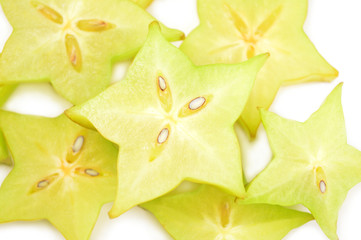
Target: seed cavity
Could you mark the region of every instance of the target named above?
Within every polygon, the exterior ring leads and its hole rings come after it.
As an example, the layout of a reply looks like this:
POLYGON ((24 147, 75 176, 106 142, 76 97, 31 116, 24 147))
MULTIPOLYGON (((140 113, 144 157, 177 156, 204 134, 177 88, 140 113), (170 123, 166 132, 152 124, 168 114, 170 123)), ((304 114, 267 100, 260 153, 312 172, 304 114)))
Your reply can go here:
POLYGON ((247 24, 246 23, 236 10, 233 9, 230 5, 226 4, 225 5, 226 9, 227 8, 229 15, 229 17, 232 22, 242 36, 244 37, 248 30, 247 24))
POLYGON ((90 169, 85 169, 84 173, 85 171, 85 175, 86 174, 92 177, 95 177, 100 175, 99 172, 95 171, 97 170, 92 169, 88 168, 90 169))
POLYGON ((190 110, 197 110, 203 106, 205 104, 206 100, 204 97, 198 97, 194 99, 193 99, 189 104, 188 106, 190 110))
POLYGON ((249 45, 247 49, 247 59, 249 59, 255 56, 255 47, 253 45, 249 45))
POLYGON ((115 25, 102 20, 96 19, 89 19, 87 20, 82 20, 78 21, 76 25, 77 25, 78 28, 84 31, 95 32, 99 32, 115 28, 115 25))
POLYGON ((158 79, 158 83, 160 90, 165 91, 165 90, 167 87, 167 85, 165 79, 161 76, 159 76, 158 79))
POLYGON ((31 3, 36 10, 45 17, 50 20, 54 22, 54 23, 61 24, 63 23, 63 17, 58 12, 46 5, 36 1, 32 1, 31 3))
POLYGON ((325 193, 326 191, 326 187, 327 189, 326 184, 322 179, 319 184, 319 188, 321 193, 325 193))
POLYGON ((74 153, 78 153, 82 148, 84 143, 84 136, 78 136, 74 142, 73 147, 72 145, 72 149, 74 153))
POLYGON ((101 173, 93 168, 88 168, 78 167, 76 168, 75 168, 74 172, 77 176, 78 175, 89 177, 97 177, 101 175, 101 173))
POLYGON ((167 128, 163 128, 159 134, 157 140, 158 143, 161 144, 162 144, 167 141, 167 140, 169 136, 169 129, 167 128))
POLYGON ((50 184, 48 180, 44 180, 40 181, 37 185, 37 188, 44 188, 48 186, 50 184))
POLYGON ((42 179, 35 184, 30 191, 30 194, 43 190, 49 187, 49 185, 55 181, 57 178, 58 180, 59 174, 57 173, 50 175, 42 179))
POLYGON ((157 137, 157 139, 154 143, 150 151, 149 161, 151 162, 158 158, 164 150, 167 144, 167 139, 168 141, 171 130, 171 127, 168 123, 167 125, 165 125, 159 133, 157 137))
POLYGON ((229 225, 230 221, 231 208, 229 203, 227 202, 223 203, 220 207, 220 212, 221 216, 220 218, 222 227, 225 228, 229 225))
POLYGON ((202 96, 195 98, 181 108, 178 115, 180 117, 186 117, 196 113, 203 109, 208 103, 212 98, 213 97, 209 95, 207 96, 202 96))
POLYGON ((81 51, 77 40, 74 35, 68 34, 67 34, 65 38, 65 43, 68 56, 70 62, 76 71, 80 72, 81 71, 82 63, 82 58, 81 51))
POLYGON ((280 16, 282 9, 282 7, 281 6, 274 10, 273 10, 271 14, 260 24, 255 33, 257 35, 262 36, 273 26, 275 22, 280 16))
POLYGON ((170 112, 172 108, 173 102, 172 96, 167 80, 162 74, 158 74, 156 79, 157 91, 159 99, 160 102, 162 107, 165 112, 170 112))
POLYGON ((326 192, 327 190, 327 186, 326 175, 322 167, 319 166, 314 168, 315 176, 315 183, 317 186, 319 190, 322 194, 326 192))

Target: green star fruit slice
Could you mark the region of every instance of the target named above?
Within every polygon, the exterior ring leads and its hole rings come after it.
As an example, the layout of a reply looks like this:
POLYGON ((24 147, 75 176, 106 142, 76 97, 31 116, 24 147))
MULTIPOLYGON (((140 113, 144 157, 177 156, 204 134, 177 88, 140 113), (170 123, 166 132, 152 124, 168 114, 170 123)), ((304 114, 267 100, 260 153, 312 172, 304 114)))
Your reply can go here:
MULTIPOLYGON (((14 30, 6 43, 0 60, 1 84, 28 82, 51 82, 57 92, 74 104, 78 104, 94 96, 106 88, 110 83, 112 71, 111 69, 112 63, 133 58, 145 41, 148 30, 148 26, 154 19, 151 15, 129 0, 80 0, 76 1, 68 0, 1 0, 0 2, 6 16, 14 30)), ((168 40, 178 40, 183 37, 183 33, 177 30, 169 29, 162 25, 162 31, 168 40)))
POLYGON ((261 53, 269 52, 271 56, 258 75, 252 92, 239 121, 249 133, 251 137, 255 136, 259 125, 261 121, 257 108, 261 107, 267 109, 271 104, 279 88, 283 85, 311 81, 332 81, 339 73, 323 59, 304 32, 303 26, 307 13, 307 0, 274 0, 270 1, 258 0, 198 0, 198 11, 201 24, 189 34, 181 46, 182 50, 188 55, 195 64, 200 65, 218 63, 236 63, 241 62, 261 53))
MULTIPOLYGON (((11 164, 11 160, 9 155, 5 140, 3 137, 2 133, 0 131, 0 163, 9 164, 11 164)), ((0 106, 2 106, 4 105, 6 101, 14 90, 15 88, 15 86, 7 85, 9 86, 0 86, 0 106)))
POLYGON ((154 1, 152 0, 132 0, 133 2, 144 8, 146 8, 154 1))
POLYGON ((115 197, 116 183, 116 170, 117 148, 94 131, 82 127, 72 122, 64 114, 54 119, 23 115, 7 112, 0 112, 0 125, 14 161, 14 167, 2 184, 0 190, 0 222, 24 221, 45 219, 52 223, 68 240, 83 240, 88 239, 94 226, 101 208, 103 204, 113 201, 115 197))
POLYGON ((261 55, 241 64, 227 65, 223 64, 198 67, 194 66, 181 51, 165 40, 160 31, 158 23, 154 22, 151 26, 148 39, 131 66, 125 79, 113 85, 98 96, 81 105, 76 106, 65 112, 71 119, 87 127, 93 127, 109 140, 119 145, 118 170, 119 175, 116 201, 110 213, 110 217, 115 217, 132 207, 160 196, 172 190, 184 180, 216 185, 227 191, 239 196, 244 192, 240 150, 233 126, 239 116, 252 88, 256 74, 269 55, 261 55))
POLYGON ((287 206, 298 204, 302 204, 309 209, 324 232, 331 240, 338 240, 336 231, 337 225, 338 212, 349 190, 355 185, 361 181, 361 152, 347 144, 346 132, 341 101, 341 94, 342 84, 340 84, 333 91, 318 110, 304 123, 285 119, 273 113, 262 110, 261 114, 263 123, 265 127, 274 156, 269 165, 247 187, 248 198, 244 200, 249 203, 263 203, 283 205, 287 206))
POLYGON ((194 191, 173 195, 165 196, 142 205, 142 207, 153 213, 158 220, 175 240, 196 240, 200 239, 215 240, 232 240, 236 239, 249 240, 278 240, 283 238, 291 230, 300 226, 313 219, 310 214, 288 209, 278 206, 263 204, 240 204, 234 196, 225 193, 215 188, 203 185, 194 191))

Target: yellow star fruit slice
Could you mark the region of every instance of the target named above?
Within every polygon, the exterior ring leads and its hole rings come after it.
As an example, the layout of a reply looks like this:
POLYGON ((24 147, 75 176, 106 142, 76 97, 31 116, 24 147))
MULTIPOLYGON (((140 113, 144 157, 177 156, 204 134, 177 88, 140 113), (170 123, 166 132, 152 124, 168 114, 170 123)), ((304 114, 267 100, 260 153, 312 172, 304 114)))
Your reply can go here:
POLYGON ((87 127, 94 127, 109 140, 119 145, 118 170, 119 177, 116 201, 110 213, 110 217, 116 217, 132 207, 160 196, 172 190, 184 180, 216 185, 236 195, 244 194, 240 150, 233 127, 247 100, 257 72, 267 59, 268 55, 261 55, 241 64, 226 65, 224 64, 196 67, 191 62, 181 51, 165 40, 160 31, 158 23, 154 22, 150 27, 149 36, 144 46, 136 57, 125 79, 113 85, 96 97, 81 105, 72 108, 65 113, 73 120, 87 127))
MULTIPOLYGON (((85 101, 99 93, 109 85, 111 78, 111 69, 112 63, 123 60, 131 59, 144 43, 148 30, 148 26, 154 19, 151 15, 134 3, 127 0, 31 0, 1 0, 0 2, 6 16, 14 30, 6 43, 0 60, 1 84, 28 82, 50 82, 58 93, 74 104, 78 104, 85 101)), ((167 28, 162 25, 162 30, 168 40, 180 40, 183 36, 183 32, 167 28)))
MULTIPOLYGON (((8 150, 6 146, 5 139, 4 139, 2 134, 0 130, 0 163, 11 164, 11 160, 9 155, 8 150)), ((0 107, 3 106, 8 98, 14 90, 15 88, 15 86, 7 85, 9 86, 0 86, 0 107)))
POLYGON ((240 204, 235 197, 227 194, 215 188, 208 186, 202 186, 194 191, 173 195, 166 196, 141 205, 146 209, 153 213, 158 220, 175 240, 197 240, 201 239, 212 240, 266 240, 279 240, 286 236, 289 231, 300 226, 313 219, 310 214, 288 209, 278 206, 263 204, 240 204))
POLYGON ((338 75, 337 71, 324 60, 303 31, 303 26, 307 13, 307 0, 198 0, 198 8, 200 24, 185 40, 181 48, 191 59, 195 64, 200 65, 216 63, 236 63, 244 61, 258 54, 268 52, 270 53, 270 58, 262 69, 257 77, 255 85, 245 108, 239 120, 253 138, 261 121, 258 112, 257 107, 268 108, 275 97, 278 90, 282 85, 310 81, 331 81, 338 75))
POLYGON ((116 168, 117 150, 115 146, 103 138, 95 131, 86 129, 74 123, 63 115, 54 119, 23 115, 7 112, 0 112, 0 125, 14 161, 14 167, 2 184, 0 190, 0 222, 23 221, 46 219, 51 223, 69 240, 83 240, 88 239, 94 226, 101 208, 103 204, 113 201, 115 197, 116 183, 116 168))
POLYGON ((342 85, 340 84, 333 91, 318 110, 304 123, 285 119, 273 113, 262 110, 262 120, 265 127, 274 156, 267 168, 256 177, 249 185, 247 191, 249 196, 245 201, 252 203, 266 203, 290 206, 288 205, 302 204, 309 209, 324 232, 331 240, 338 240, 336 231, 338 212, 349 190, 355 185, 361 181, 361 152, 347 144, 346 133, 341 102, 341 93, 342 85))

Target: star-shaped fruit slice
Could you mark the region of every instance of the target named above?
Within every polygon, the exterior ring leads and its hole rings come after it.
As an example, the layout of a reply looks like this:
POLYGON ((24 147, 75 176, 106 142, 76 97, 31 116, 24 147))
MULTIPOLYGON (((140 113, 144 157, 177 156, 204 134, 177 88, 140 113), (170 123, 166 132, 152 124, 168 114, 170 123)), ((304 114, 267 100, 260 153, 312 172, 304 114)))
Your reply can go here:
POLYGON ((185 40, 181 48, 191 59, 196 64, 201 65, 215 63, 236 63, 241 62, 261 53, 270 52, 270 58, 257 76, 256 82, 249 99, 239 120, 252 137, 254 137, 261 122, 257 107, 268 108, 275 97, 277 92, 281 85, 310 81, 331 81, 338 75, 337 71, 324 60, 303 31, 303 26, 307 13, 307 0, 198 0, 198 8, 200 24, 185 40))
MULTIPOLYGON (((0 163, 11 164, 10 156, 9 156, 7 147, 6 146, 5 139, 4 139, 2 134, 0 130, 0 163)), ((14 90, 15 88, 15 86, 9 85, 7 86, 0 86, 0 107, 3 106, 8 98, 14 90)))
POLYGON ((81 105, 76 106, 65 112, 69 117, 82 125, 95 128, 109 140, 119 145, 120 149, 118 160, 118 188, 116 201, 110 213, 110 217, 115 217, 132 207, 160 196, 172 190, 184 180, 206 183, 218 186, 236 195, 244 193, 240 152, 233 126, 239 116, 252 88, 256 74, 269 55, 261 55, 241 64, 225 65, 226 64, 195 67, 181 51, 165 40, 160 31, 158 23, 154 22, 150 26, 149 36, 144 46, 136 57, 125 79, 113 85, 98 96, 81 105))
POLYGON ((95 131, 84 128, 74 123, 64 115, 54 119, 23 115, 7 112, 0 112, 0 125, 14 161, 14 167, 2 184, 0 190, 0 222, 23 221, 46 219, 50 222, 69 240, 83 240, 88 239, 94 226, 103 203, 114 201, 116 188, 116 170, 117 148, 95 131))
POLYGON ((236 198, 212 187, 204 185, 192 192, 181 193, 174 195, 165 196, 142 205, 141 206, 153 213, 158 220, 175 240, 196 240, 200 239, 215 240, 279 240, 286 236, 289 231, 300 226, 313 219, 310 214, 288 209, 278 206, 263 204, 242 204, 235 200, 236 198))
POLYGON ((252 203, 265 203, 283 205, 289 205, 302 204, 309 209, 324 232, 332 240, 338 240, 336 231, 338 212, 349 190, 355 185, 361 181, 361 152, 347 144, 346 133, 341 102, 341 94, 342 86, 340 83, 327 98, 321 107, 304 123, 285 119, 273 113, 261 110, 262 120, 265 127, 274 156, 268 167, 254 179, 247 188, 248 197, 245 201, 252 203))
MULTIPOLYGON (((96 95, 109 85, 112 73, 111 66, 115 62, 132 58, 144 43, 148 30, 148 26, 154 19, 151 15, 134 3, 127 0, 18 0, 1 0, 0 2, 6 16, 14 30, 6 43, 0 60, 1 84, 28 82, 51 82, 57 92, 74 104, 78 104, 96 95)), ((183 37, 183 33, 177 30, 168 29, 162 25, 162 31, 169 40, 178 40, 183 37)))

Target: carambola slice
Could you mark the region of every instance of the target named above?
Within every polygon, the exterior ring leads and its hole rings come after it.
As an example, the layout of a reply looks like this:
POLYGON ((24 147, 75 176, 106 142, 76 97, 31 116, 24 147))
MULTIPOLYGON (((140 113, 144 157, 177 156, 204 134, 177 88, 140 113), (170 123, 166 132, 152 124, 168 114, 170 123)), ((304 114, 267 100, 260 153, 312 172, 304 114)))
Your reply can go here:
POLYGON ((324 232, 331 240, 338 240, 336 231, 337 225, 338 212, 349 190, 355 185, 361 181, 361 152, 347 144, 346 132, 341 101, 341 95, 342 85, 340 84, 333 91, 318 110, 304 123, 285 119, 273 113, 262 110, 261 114, 263 123, 265 127, 274 156, 267 168, 258 175, 250 184, 247 189, 248 197, 245 201, 251 203, 266 203, 290 206, 288 205, 302 204, 309 209, 324 232))
POLYGON ((261 55, 241 64, 226 65, 222 64, 199 67, 195 67, 181 51, 165 40, 160 31, 158 24, 154 21, 151 25, 148 39, 131 66, 125 79, 113 85, 96 97, 81 105, 72 108, 65 113, 73 120, 89 127, 94 127, 109 140, 119 145, 120 149, 118 160, 118 188, 116 201, 110 213, 111 217, 115 217, 132 207, 160 196, 170 191, 184 180, 214 184, 236 195, 244 194, 240 150, 233 126, 240 114, 252 88, 256 74, 269 55, 261 55))
MULTIPOLYGON (((1 5, 6 16, 13 28, 13 32, 5 45, 0 62, 0 84, 4 84, 24 82, 51 82, 57 92, 74 104, 78 104, 94 96, 106 88, 110 83, 112 71, 111 67, 113 62, 132 58, 144 43, 148 30, 148 26, 154 19, 151 15, 134 3, 127 0, 22 0, 0 0, 1 5)), ((162 26, 162 30, 168 40, 178 40, 183 37, 183 33, 177 30, 173 30, 162 26)))
POLYGON ((268 108, 271 104, 277 92, 281 85, 310 81, 332 81, 339 73, 323 59, 304 32, 303 26, 307 13, 307 0, 198 0, 198 9, 200 24, 185 40, 181 48, 191 59, 194 63, 199 65, 217 63, 237 63, 261 53, 270 52, 270 58, 262 69, 257 77, 253 90, 241 116, 239 121, 248 131, 251 136, 255 136, 258 127, 261 122, 257 107, 268 108))
POLYGON ((142 205, 146 209, 153 213, 159 221, 175 240, 200 240, 198 239, 210 240, 279 240, 286 236, 289 231, 300 226, 313 219, 310 214, 288 209, 278 206, 263 204, 241 204, 236 198, 210 186, 201 186, 196 191, 162 197, 142 205))
POLYGON ((0 125, 14 161, 14 167, 2 184, 0 190, 0 222, 23 221, 46 219, 54 225, 64 236, 68 240, 88 240, 101 208, 104 203, 114 201, 116 188, 116 168, 117 150, 115 146, 103 138, 96 132, 82 127, 74 123, 63 115, 54 119, 23 115, 7 112, 0 112, 0 125))

